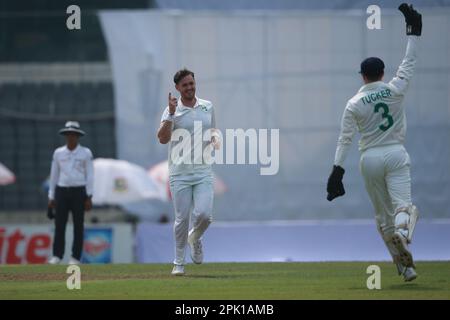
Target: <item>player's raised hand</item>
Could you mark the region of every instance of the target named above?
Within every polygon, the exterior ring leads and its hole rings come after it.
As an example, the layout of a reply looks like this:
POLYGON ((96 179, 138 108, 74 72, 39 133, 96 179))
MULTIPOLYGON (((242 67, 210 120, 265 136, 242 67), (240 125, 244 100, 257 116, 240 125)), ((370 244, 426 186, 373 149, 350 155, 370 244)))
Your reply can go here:
POLYGON ((413 7, 411 3, 411 5, 405 4, 407 3, 402 3, 399 7, 398 9, 402 12, 405 18, 406 26, 406 34, 409 35, 414 35, 419 36, 421 35, 422 27, 422 18, 421 14, 416 11, 413 7))
POLYGON ((329 201, 331 201, 337 197, 342 196, 345 194, 345 190, 342 181, 345 171, 342 167, 338 166, 334 165, 336 166, 333 166, 333 170, 329 177, 327 185, 327 194, 328 192, 327 199, 329 201))
POLYGON ((178 101, 176 97, 172 97, 171 93, 169 91, 168 102, 169 110, 169 114, 173 115, 174 114, 176 110, 177 104, 178 101))

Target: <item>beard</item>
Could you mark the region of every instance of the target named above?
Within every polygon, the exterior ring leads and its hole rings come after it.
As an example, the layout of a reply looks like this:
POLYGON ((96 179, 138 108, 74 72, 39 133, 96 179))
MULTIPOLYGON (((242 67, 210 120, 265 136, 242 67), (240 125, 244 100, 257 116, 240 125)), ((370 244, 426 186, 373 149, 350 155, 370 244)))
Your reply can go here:
POLYGON ((186 99, 190 100, 194 98, 195 98, 195 90, 192 91, 187 92, 186 91, 184 95, 185 99, 186 99))

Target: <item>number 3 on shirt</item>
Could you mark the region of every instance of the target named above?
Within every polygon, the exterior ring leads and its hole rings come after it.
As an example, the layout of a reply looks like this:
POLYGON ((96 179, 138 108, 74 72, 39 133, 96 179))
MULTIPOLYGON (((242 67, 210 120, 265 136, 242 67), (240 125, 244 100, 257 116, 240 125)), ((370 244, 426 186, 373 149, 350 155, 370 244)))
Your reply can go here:
POLYGON ((392 117, 389 113, 389 106, 384 103, 379 103, 374 106, 374 113, 375 113, 379 112, 379 108, 383 110, 382 117, 383 119, 387 119, 388 122, 387 125, 385 124, 380 125, 379 128, 383 131, 385 131, 389 129, 393 125, 394 121, 392 117))

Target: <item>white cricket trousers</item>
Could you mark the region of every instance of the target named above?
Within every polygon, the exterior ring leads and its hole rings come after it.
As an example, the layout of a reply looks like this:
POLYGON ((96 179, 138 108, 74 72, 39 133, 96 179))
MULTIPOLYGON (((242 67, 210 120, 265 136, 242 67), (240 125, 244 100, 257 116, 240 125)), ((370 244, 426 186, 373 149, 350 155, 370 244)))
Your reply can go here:
POLYGON ((206 173, 198 174, 178 175, 170 177, 170 189, 174 206, 175 214, 174 230, 175 244, 175 254, 174 265, 185 265, 185 254, 192 210, 192 235, 195 240, 200 240, 202 236, 210 224, 212 220, 213 197, 214 193, 213 186, 213 176, 211 171, 206 173))
POLYGON ((360 170, 364 178, 366 189, 370 197, 375 210, 376 219, 378 227, 384 233, 390 233, 394 231, 395 223, 395 215, 398 209, 407 207, 412 204, 411 195, 410 158, 402 144, 390 145, 370 148, 361 154, 360 165, 360 170))
POLYGON ((405 223, 409 217, 403 209, 412 205, 411 196, 410 158, 403 145, 396 144, 371 148, 362 153, 360 161, 360 169, 364 178, 366 189, 370 197, 375 210, 376 219, 378 230, 397 267, 399 274, 403 273, 404 267, 396 259, 399 253, 392 241, 392 236, 396 229, 400 230, 399 226, 405 223))

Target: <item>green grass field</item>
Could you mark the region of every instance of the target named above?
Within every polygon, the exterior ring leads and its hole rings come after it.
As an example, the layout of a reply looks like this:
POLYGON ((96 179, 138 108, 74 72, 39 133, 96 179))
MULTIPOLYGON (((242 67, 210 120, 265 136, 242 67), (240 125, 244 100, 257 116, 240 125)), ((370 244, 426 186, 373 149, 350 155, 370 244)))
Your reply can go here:
POLYGON ((0 299, 175 299, 275 299, 446 299, 450 299, 450 262, 417 262, 417 269, 419 276, 415 281, 406 284, 397 273, 393 264, 384 262, 338 262, 334 263, 213 263, 186 266, 186 277, 175 277, 170 275, 171 265, 159 264, 81 265, 81 290, 68 290, 66 286, 67 277, 66 270, 67 266, 31 265, 0 266, 0 299), (365 269, 372 264, 378 264, 381 269, 381 290, 367 290, 366 283, 368 276, 365 269))

